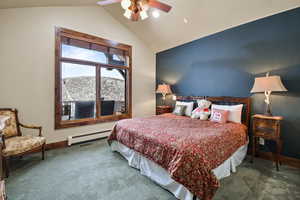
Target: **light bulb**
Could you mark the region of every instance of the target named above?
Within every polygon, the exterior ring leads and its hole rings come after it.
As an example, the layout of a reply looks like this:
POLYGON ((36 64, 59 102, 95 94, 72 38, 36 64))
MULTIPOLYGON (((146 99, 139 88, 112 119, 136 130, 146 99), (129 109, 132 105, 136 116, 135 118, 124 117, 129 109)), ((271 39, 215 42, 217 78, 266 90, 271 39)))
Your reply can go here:
POLYGON ((127 8, 124 14, 124 15, 126 18, 131 19, 132 11, 128 9, 127 8))
POLYGON ((183 20, 186 25, 188 22, 187 18, 184 18, 183 20))
POLYGON ((126 10, 127 9, 131 6, 131 1, 129 0, 122 0, 121 3, 122 8, 126 10))
POLYGON ((160 15, 160 13, 156 10, 155 9, 152 13, 152 15, 154 18, 158 18, 160 15))
POLYGON ((143 10, 147 11, 149 9, 148 0, 140 0, 139 2, 140 6, 142 9, 143 10))
POLYGON ((146 11, 144 10, 143 9, 140 13, 140 16, 143 21, 145 19, 148 18, 148 15, 146 11))

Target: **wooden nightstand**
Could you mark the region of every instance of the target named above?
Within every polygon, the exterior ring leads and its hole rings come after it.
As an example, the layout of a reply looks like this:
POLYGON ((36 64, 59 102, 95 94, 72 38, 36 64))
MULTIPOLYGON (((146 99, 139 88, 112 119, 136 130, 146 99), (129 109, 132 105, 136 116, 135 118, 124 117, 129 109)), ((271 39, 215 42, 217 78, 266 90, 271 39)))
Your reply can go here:
POLYGON ((157 106, 156 109, 156 115, 160 115, 166 113, 171 113, 172 111, 172 107, 170 106, 157 106))
POLYGON ((272 140, 276 142, 276 154, 275 159, 277 172, 279 169, 280 159, 280 155, 282 148, 282 141, 280 136, 281 132, 280 133, 281 126, 281 122, 284 118, 280 116, 272 116, 258 115, 254 115, 253 117, 252 115, 253 121, 253 130, 252 145, 253 143, 252 151, 252 155, 251 162, 253 162, 253 159, 256 153, 259 149, 257 144, 259 140, 259 138, 262 138, 266 140, 272 140))

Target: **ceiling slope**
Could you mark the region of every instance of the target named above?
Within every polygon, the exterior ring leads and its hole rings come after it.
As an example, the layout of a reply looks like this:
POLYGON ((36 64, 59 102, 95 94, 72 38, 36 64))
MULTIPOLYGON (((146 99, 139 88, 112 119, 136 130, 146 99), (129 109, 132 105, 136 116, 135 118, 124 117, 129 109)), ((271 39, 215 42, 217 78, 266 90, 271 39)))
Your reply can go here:
POLYGON ((123 9, 118 5, 112 5, 105 7, 111 15, 135 33, 151 47, 155 52, 159 52, 212 34, 218 32, 249 22, 268 16, 288 10, 300 6, 300 0, 233 0, 160 0, 174 7, 169 13, 159 13, 162 15, 158 18, 151 17, 145 21, 132 22, 126 19, 122 15, 123 9), (184 18, 188 19, 188 23, 184 23, 184 18))
MULTIPOLYGON (((119 4, 110 5, 105 8, 113 17, 126 26, 139 37, 150 46, 153 51, 158 52, 207 36, 242 24, 291 9, 295 8, 300 6, 300 0, 212 0, 160 0, 174 7, 169 13, 160 12, 160 18, 149 17, 149 19, 143 21, 133 22, 123 17, 124 11, 119 4), (188 19, 188 23, 184 23, 184 18, 188 19)), ((0 0, 0 8, 32 7, 37 6, 69 6, 96 5, 97 0, 10 0, 0 0)))

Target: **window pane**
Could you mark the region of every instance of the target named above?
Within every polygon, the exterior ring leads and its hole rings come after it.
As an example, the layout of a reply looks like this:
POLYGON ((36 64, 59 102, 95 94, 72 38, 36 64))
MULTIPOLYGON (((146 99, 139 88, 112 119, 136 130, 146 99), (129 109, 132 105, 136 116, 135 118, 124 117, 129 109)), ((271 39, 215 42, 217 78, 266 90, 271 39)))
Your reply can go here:
POLYGON ((62 44, 62 57, 76 59, 89 61, 107 64, 108 63, 106 54, 102 52, 88 49, 82 48, 64 44, 62 44))
POLYGON ((114 54, 109 54, 108 57, 109 64, 114 65, 123 66, 127 66, 128 61, 127 56, 120 55, 114 54))
POLYGON ((114 114, 118 115, 126 113, 126 71, 122 69, 105 68, 101 68, 101 86, 100 90, 101 98, 100 96, 101 102, 101 116, 109 115, 113 115, 114 114))
POLYGON ((95 104, 96 94, 96 68, 93 66, 66 63, 62 63, 62 70, 61 68, 62 76, 61 85, 62 91, 62 120, 73 120, 87 118, 94 118, 96 113, 95 108, 96 108, 95 104))

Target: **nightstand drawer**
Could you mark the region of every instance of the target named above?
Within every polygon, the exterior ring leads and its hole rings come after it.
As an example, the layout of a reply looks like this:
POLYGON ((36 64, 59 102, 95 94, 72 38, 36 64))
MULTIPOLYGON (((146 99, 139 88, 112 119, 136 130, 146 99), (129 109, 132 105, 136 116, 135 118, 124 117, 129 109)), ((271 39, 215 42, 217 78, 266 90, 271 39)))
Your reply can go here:
POLYGON ((253 120, 255 125, 259 127, 266 127, 272 129, 276 129, 276 128, 278 121, 273 120, 263 119, 254 118, 254 120, 253 120))
POLYGON ((267 137, 264 139, 272 138, 276 138, 280 137, 278 129, 280 124, 280 121, 266 119, 262 119, 254 118, 253 123, 253 132, 255 136, 262 137, 267 137))
POLYGON ((272 134, 265 132, 256 131, 255 134, 256 137, 258 137, 266 139, 275 139, 278 137, 276 135, 272 133, 272 134))
POLYGON ((172 111, 172 107, 170 106, 157 106, 156 109, 156 115, 159 115, 167 113, 171 113, 172 111))

